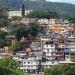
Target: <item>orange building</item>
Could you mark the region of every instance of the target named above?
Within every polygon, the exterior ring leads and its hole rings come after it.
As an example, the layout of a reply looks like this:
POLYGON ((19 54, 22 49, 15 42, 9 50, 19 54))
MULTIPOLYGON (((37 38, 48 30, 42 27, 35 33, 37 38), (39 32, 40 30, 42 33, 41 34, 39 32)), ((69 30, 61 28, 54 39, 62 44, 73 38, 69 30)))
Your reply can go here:
POLYGON ((49 28, 50 30, 56 33, 63 32, 67 31, 66 30, 62 25, 58 24, 52 24, 54 25, 50 25, 49 28))

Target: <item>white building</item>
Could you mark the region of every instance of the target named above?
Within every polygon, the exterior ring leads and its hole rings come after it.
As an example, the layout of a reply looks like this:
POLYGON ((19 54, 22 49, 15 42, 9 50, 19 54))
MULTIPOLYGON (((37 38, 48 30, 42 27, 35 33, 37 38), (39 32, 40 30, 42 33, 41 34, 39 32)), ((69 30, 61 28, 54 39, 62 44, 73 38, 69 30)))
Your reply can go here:
MULTIPOLYGON (((16 10, 10 10, 12 11, 8 11, 8 17, 11 18, 14 16, 18 16, 21 17, 22 16, 22 12, 23 11, 19 10, 14 11, 16 10)), ((29 14, 32 10, 26 10, 25 13, 25 15, 29 14)))
POLYGON ((17 57, 16 58, 18 59, 15 59, 19 62, 20 66, 20 70, 21 69, 25 72, 30 72, 34 73, 37 72, 38 67, 39 63, 39 61, 40 60, 36 59, 36 55, 33 53, 26 54, 25 50, 24 52, 19 52, 17 53, 17 57))
POLYGON ((37 52, 41 51, 41 49, 40 42, 32 42, 31 46, 32 50, 32 51, 36 51, 37 52))
POLYGON ((49 19, 49 24, 60 24, 64 26, 65 27, 69 27, 70 23, 69 20, 65 19, 49 19))
POLYGON ((66 19, 62 20, 63 19, 60 20, 62 25, 65 27, 69 27, 70 23, 69 20, 66 19))
POLYGON ((59 63, 56 61, 45 61, 47 62, 42 62, 41 65, 45 68, 49 68, 54 65, 57 65, 59 63))
POLYGON ((39 19, 38 22, 40 24, 49 24, 49 20, 47 19, 39 19))
POLYGON ((45 44, 44 44, 42 49, 44 50, 42 51, 46 53, 46 58, 50 60, 55 60, 55 45, 53 44, 50 43, 52 42, 45 42, 45 44))
POLYGON ((21 69, 26 72, 36 72, 38 68, 39 61, 35 59, 37 58, 34 57, 30 57, 26 59, 18 59, 18 60, 21 64, 20 69, 21 69))
POLYGON ((67 39, 69 41, 67 45, 67 47, 71 50, 69 51, 75 52, 75 37, 71 34, 70 34, 67 39))
POLYGON ((46 40, 46 38, 44 39, 45 38, 41 39, 41 48, 43 52, 43 56, 42 57, 48 61, 43 61, 41 64, 42 66, 46 68, 46 67, 49 68, 53 65, 59 64, 58 63, 55 58, 56 58, 56 54, 55 45, 51 40, 47 38, 46 40))
POLYGON ((60 24, 60 19, 49 19, 49 24, 60 24))

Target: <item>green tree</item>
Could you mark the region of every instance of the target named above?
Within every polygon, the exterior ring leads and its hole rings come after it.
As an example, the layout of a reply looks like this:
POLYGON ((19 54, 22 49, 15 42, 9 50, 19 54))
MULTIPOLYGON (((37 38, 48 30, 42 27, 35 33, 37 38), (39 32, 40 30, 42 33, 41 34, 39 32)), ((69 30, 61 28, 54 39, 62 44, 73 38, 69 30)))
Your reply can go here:
POLYGON ((34 12, 30 12, 27 16, 27 17, 32 18, 44 18, 48 19, 53 18, 58 18, 58 16, 56 12, 52 12, 42 11, 32 11, 34 12))
POLYGON ((7 17, 7 13, 8 9, 6 5, 5 6, 5 2, 4 4, 1 0, 0 3, 0 18, 6 18, 7 17))
POLYGON ((25 17, 25 6, 23 2, 22 7, 22 17, 25 17))
POLYGON ((40 27, 36 24, 34 23, 32 23, 28 25, 18 25, 17 27, 13 28, 12 29, 10 33, 11 34, 17 35, 16 36, 16 37, 19 41, 21 37, 31 37, 29 35, 36 37, 38 33, 38 28, 40 27))
POLYGON ((0 48, 3 48, 5 44, 5 39, 0 39, 0 48))
POLYGON ((60 65, 54 66, 49 69, 46 69, 44 75, 75 75, 75 64, 64 64, 60 65))
POLYGON ((38 24, 34 22, 35 23, 30 23, 29 26, 30 31, 30 35, 36 37, 38 35, 39 29, 39 25, 38 24))
POLYGON ((22 17, 14 16, 11 18, 11 21, 18 21, 22 20, 22 17))
POLYGON ((8 8, 6 7, 4 3, 3 4, 1 0, 0 2, 0 27, 3 27, 9 25, 9 23, 10 21, 9 22, 7 11, 8 13, 8 8))
POLYGON ((5 43, 5 38, 7 34, 7 32, 1 31, 0 32, 0 48, 4 47, 5 43))
POLYGON ((11 58, 1 58, 0 61, 0 75, 26 75, 18 68, 19 66, 18 62, 11 58))
POLYGON ((30 31, 29 32, 29 27, 25 25, 21 25, 23 24, 16 26, 18 27, 12 28, 12 29, 10 33, 10 34, 14 34, 19 41, 20 39, 20 38, 24 36, 27 37, 28 37, 28 35, 30 31))
POLYGON ((0 30, 0 39, 5 39, 5 38, 7 34, 8 33, 0 30))
POLYGON ((10 21, 8 18, 1 18, 0 21, 0 27, 4 27, 9 25, 10 21))
POLYGON ((16 40, 13 40, 11 45, 10 50, 13 50, 14 52, 22 50, 21 49, 21 45, 20 41, 16 40))
POLYGON ((67 20, 68 18, 71 23, 75 23, 75 15, 71 15, 67 17, 66 16, 67 20))
POLYGON ((10 58, 3 58, 1 59, 0 60, 0 66, 6 67, 9 68, 16 70, 18 67, 18 61, 17 63, 14 59, 10 58))

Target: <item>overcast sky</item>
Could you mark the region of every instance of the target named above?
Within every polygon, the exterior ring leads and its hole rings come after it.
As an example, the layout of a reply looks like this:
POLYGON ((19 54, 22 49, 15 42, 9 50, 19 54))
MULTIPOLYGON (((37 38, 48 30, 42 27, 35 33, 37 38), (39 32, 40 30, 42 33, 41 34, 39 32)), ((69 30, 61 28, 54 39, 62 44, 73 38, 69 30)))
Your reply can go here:
POLYGON ((46 0, 48 1, 59 2, 64 2, 71 3, 75 4, 75 0, 46 0))

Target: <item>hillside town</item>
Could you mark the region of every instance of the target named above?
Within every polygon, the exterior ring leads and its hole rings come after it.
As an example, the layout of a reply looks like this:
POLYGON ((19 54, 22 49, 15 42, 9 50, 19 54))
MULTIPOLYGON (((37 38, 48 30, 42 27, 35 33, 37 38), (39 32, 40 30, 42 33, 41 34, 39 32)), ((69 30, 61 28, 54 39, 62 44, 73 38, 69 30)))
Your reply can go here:
MULTIPOLYGON (((57 12, 55 11, 44 11, 40 10, 36 11, 31 9, 28 9, 26 8, 24 3, 23 2, 22 8, 14 10, 5 8, 6 7, 0 7, 0 75, 75 75, 75 39, 75 16, 59 16, 57 12)), ((35 2, 47 2, 44 0, 33 0, 35 2)), ((31 0, 27 0, 30 1, 32 1, 31 0)))
MULTIPOLYGON (((38 73, 45 72, 43 71, 47 68, 49 68, 54 65, 60 64, 71 63, 75 63, 75 29, 74 24, 69 22, 69 20, 65 19, 48 19, 42 18, 44 19, 39 19, 37 20, 36 18, 32 19, 27 18, 23 18, 22 20, 17 23, 23 23, 27 25, 31 22, 35 22, 35 21, 39 24, 39 28, 40 30, 36 38, 29 43, 29 42, 28 38, 23 36, 23 37, 20 38, 20 43, 21 43, 23 47, 23 51, 18 51, 14 54, 12 50, 10 52, 9 50, 9 46, 5 46, 5 47, 0 49, 0 58, 4 57, 5 56, 13 57, 15 60, 19 62, 20 66, 19 65, 20 69, 21 69, 25 72, 32 73, 38 73)), ((4 38, 7 40, 8 40, 8 39, 12 41, 14 41, 15 37, 15 35, 9 35, 4 38)), ((6 27, 0 29, 3 31, 4 31, 8 32, 12 30, 9 30, 9 27, 7 28, 8 27, 4 28, 6 27)), ((15 13, 17 14, 16 16, 19 14, 15 13)), ((9 16, 10 18, 10 15, 9 16)))

